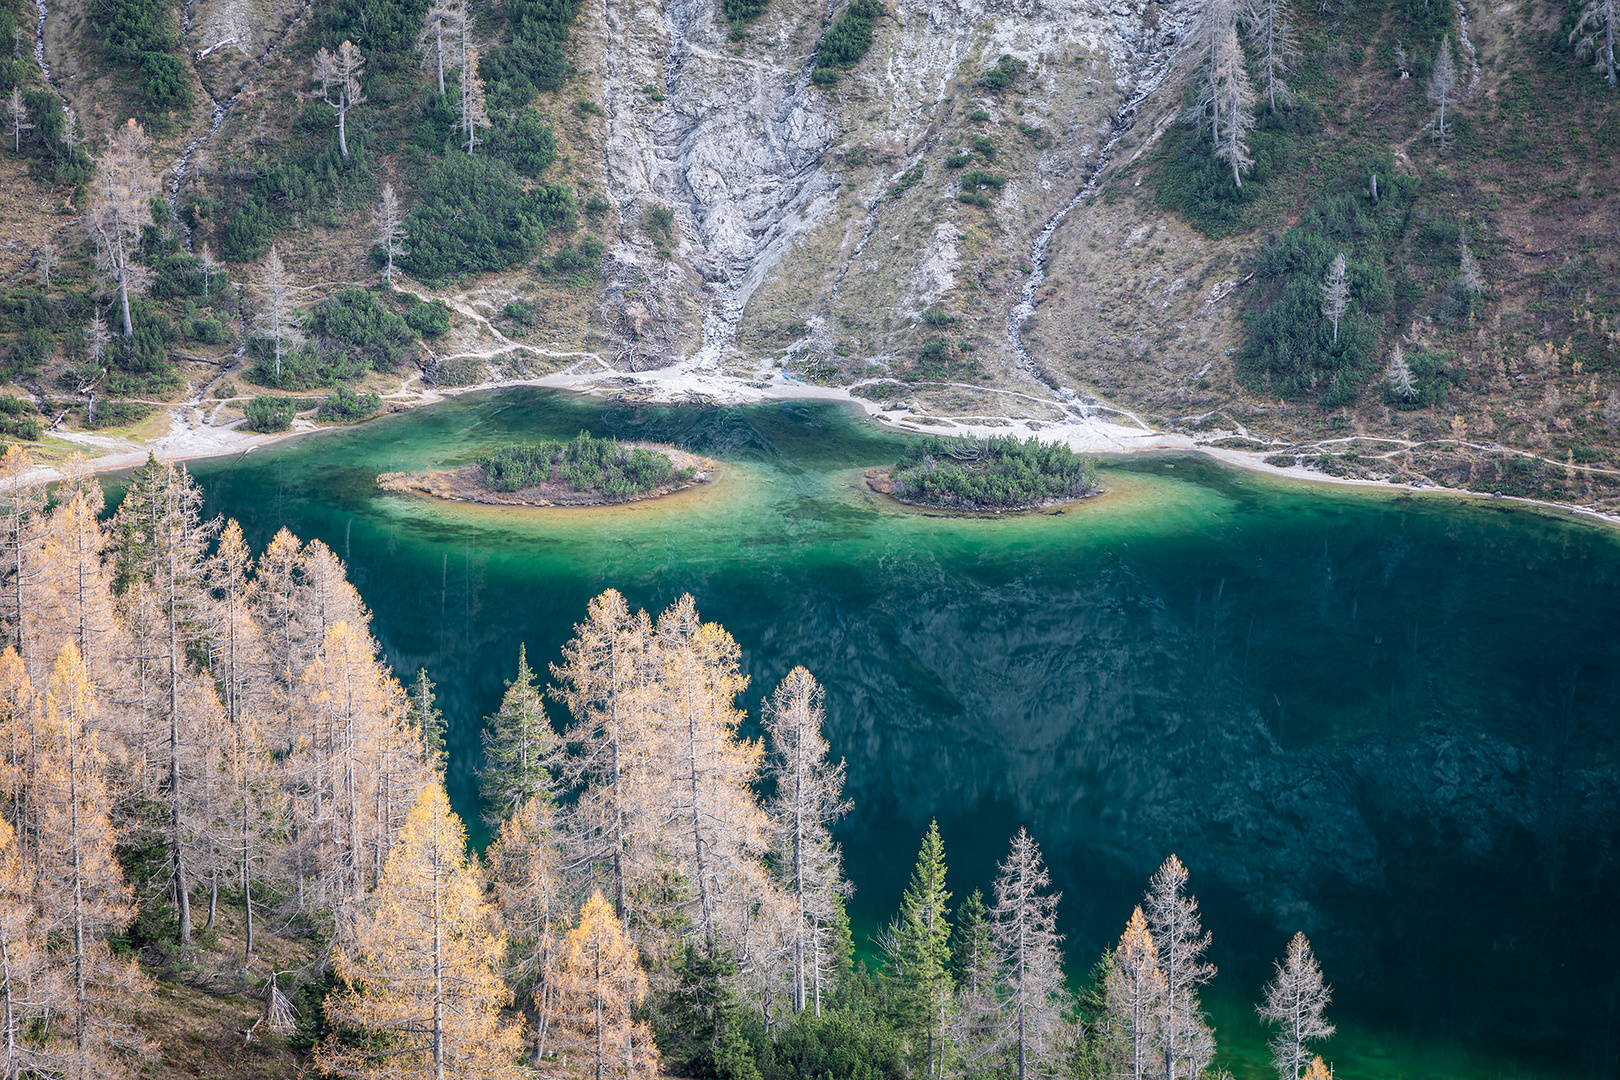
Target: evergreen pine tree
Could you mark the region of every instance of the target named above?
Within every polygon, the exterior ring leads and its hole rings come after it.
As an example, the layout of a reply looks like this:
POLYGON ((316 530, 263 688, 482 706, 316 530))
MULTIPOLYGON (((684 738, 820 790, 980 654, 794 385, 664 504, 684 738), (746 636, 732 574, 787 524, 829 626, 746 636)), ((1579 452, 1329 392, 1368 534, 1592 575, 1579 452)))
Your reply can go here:
POLYGON ((553 782, 550 766, 560 741, 551 725, 533 672, 527 663, 525 646, 520 645, 516 678, 510 681, 498 711, 487 719, 487 729, 484 735, 485 764, 481 772, 480 793, 486 808, 485 820, 493 825, 508 817, 532 797, 552 794, 553 782))
POLYGON ((942 1077, 945 1061, 945 1027, 950 1015, 953 986, 949 965, 951 957, 951 929, 947 904, 952 896, 946 888, 946 864, 942 841, 935 820, 926 832, 911 879, 903 894, 901 908, 885 945, 890 973, 898 981, 910 1028, 915 1029, 926 1076, 942 1077))

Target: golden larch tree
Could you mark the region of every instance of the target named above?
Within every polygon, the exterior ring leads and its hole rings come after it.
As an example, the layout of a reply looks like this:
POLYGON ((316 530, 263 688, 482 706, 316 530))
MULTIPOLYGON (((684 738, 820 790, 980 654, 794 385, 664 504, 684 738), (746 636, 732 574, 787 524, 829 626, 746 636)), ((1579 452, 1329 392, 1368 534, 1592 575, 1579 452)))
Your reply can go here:
POLYGON ((128 924, 133 915, 131 895, 115 855, 103 756, 93 728, 96 711, 95 692, 75 644, 68 642, 54 667, 46 696, 45 714, 35 751, 39 760, 31 775, 31 800, 39 809, 41 830, 35 905, 56 945, 53 957, 70 985, 75 1064, 68 1072, 95 1076, 106 1052, 138 1049, 139 1041, 117 1017, 133 997, 150 988, 134 962, 113 958, 104 939, 128 924))
POLYGON ((650 1078, 657 1075, 658 1052, 649 1027, 633 1019, 633 1009, 645 999, 648 984, 639 964, 636 947, 625 935, 608 902, 595 891, 582 909, 578 926, 566 935, 557 963, 556 982, 555 1046, 576 1075, 593 1080, 621 1080, 625 1078, 650 1078))
POLYGON ((1159 965, 1159 954, 1139 905, 1133 912, 1111 959, 1104 988, 1113 1061, 1121 1070, 1120 1075, 1131 1080, 1146 1080, 1156 1065, 1156 1041, 1159 1028, 1159 1012, 1166 990, 1165 977, 1159 965))
POLYGON ((530 1023, 528 1038, 534 1066, 538 1068, 545 1057, 548 1030, 555 1003, 553 961, 559 938, 569 919, 564 897, 570 886, 555 809, 548 797, 537 794, 500 825, 499 835, 486 854, 485 866, 508 939, 507 979, 517 990, 530 1023))
POLYGON ((411 809, 377 887, 354 924, 353 944, 339 950, 334 964, 341 985, 326 1002, 327 1017, 335 1028, 362 1035, 359 1039, 330 1038, 315 1054, 318 1068, 333 1075, 381 1080, 419 1076, 485 1078, 514 1076, 521 1043, 518 1030, 501 1019, 500 1010, 511 998, 499 974, 505 946, 495 913, 485 899, 480 872, 467 863, 465 826, 451 810, 442 786, 434 783, 422 792, 411 809))

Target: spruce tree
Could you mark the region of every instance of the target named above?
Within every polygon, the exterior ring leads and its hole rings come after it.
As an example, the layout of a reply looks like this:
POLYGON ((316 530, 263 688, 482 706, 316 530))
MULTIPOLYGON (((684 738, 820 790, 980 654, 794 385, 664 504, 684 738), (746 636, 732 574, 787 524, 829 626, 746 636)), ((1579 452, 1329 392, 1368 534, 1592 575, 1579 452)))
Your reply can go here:
POLYGON ((946 888, 945 852, 935 820, 925 835, 909 885, 903 894, 901 909, 886 942, 888 968, 900 987, 909 1024, 916 1029, 928 1077, 942 1076, 945 1059, 945 1025, 950 1013, 953 986, 950 970, 952 930, 947 905, 952 895, 946 888))
POLYGON ((510 816, 527 801, 538 795, 550 795, 553 789, 553 778, 549 767, 559 742, 547 716, 534 673, 527 663, 525 646, 520 645, 516 678, 510 681, 498 711, 487 719, 487 729, 484 735, 485 765, 481 774, 480 793, 485 805, 485 820, 493 825, 510 816))
POLYGON ((421 668, 407 695, 407 720, 419 734, 427 759, 426 763, 436 771, 442 774, 446 767, 446 723, 442 711, 437 707, 435 694, 436 684, 429 678, 425 668, 421 668))

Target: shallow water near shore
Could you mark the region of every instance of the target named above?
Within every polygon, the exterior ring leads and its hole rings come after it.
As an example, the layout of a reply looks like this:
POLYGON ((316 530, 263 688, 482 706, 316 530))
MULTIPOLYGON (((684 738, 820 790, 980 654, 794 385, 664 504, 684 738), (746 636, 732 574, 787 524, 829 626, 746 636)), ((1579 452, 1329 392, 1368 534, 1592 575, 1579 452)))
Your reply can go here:
POLYGON ((872 933, 894 909, 929 817, 939 816, 958 902, 988 882, 1017 825, 1026 823, 1049 857, 1077 975, 1116 938, 1154 867, 1173 850, 1189 865, 1220 967, 1211 1008, 1227 1063, 1240 1080, 1270 1075, 1252 1003, 1293 931, 1309 933, 1333 985, 1343 1033, 1322 1048, 1343 1077, 1620 1075, 1620 933, 1613 918, 1620 873, 1620 531, 1519 505, 1287 484, 1182 456, 1107 463, 1103 495, 1051 513, 957 516, 904 507, 864 489, 862 470, 893 463, 901 439, 840 406, 802 402, 727 409, 637 408, 526 388, 477 395, 193 467, 214 511, 238 518, 256 550, 282 525, 337 551, 375 615, 373 630, 402 680, 426 666, 451 722, 450 796, 473 825, 480 717, 494 709, 522 641, 538 669, 555 659, 590 597, 611 586, 655 613, 686 590, 742 644, 750 709, 796 663, 828 686, 828 741, 848 763, 854 811, 841 827, 858 934, 872 933), (674 443, 722 463, 717 482, 643 504, 575 509, 473 507, 378 491, 377 473, 459 467, 491 447, 526 437, 568 438, 579 432, 674 443))

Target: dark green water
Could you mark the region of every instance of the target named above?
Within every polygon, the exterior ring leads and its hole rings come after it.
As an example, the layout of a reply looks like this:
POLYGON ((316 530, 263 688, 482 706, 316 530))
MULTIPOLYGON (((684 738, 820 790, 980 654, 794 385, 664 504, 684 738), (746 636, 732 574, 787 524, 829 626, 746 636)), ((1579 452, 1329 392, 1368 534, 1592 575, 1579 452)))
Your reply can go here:
POLYGON ((215 510, 237 517, 257 548, 282 524, 346 557, 389 660, 403 677, 426 665, 452 719, 451 799, 471 814, 479 717, 494 708, 522 641, 538 664, 554 659, 590 597, 611 585, 655 612, 686 590, 743 645, 751 708, 792 665, 805 664, 826 684, 832 750, 847 757, 855 810, 842 829, 858 926, 871 930, 892 912, 928 818, 939 816, 958 897, 987 882, 1013 830, 1025 822, 1050 856, 1077 972, 1116 937, 1153 868, 1173 850, 1190 866, 1221 968, 1213 1005, 1224 1057, 1241 1079, 1267 1075, 1251 1004, 1290 934, 1307 931, 1336 990, 1341 1033, 1326 1049, 1342 1077, 1615 1076, 1620 1069, 1620 768, 1620 532, 1510 505, 1280 485, 1190 459, 1138 460, 1106 469, 1107 495, 1058 514, 963 519, 902 509, 862 490, 860 467, 892 462, 897 440, 838 407, 801 405, 726 410, 640 409, 521 389, 470 399, 195 467, 215 510), (378 493, 377 472, 459 464, 512 437, 569 436, 579 431, 676 442, 724 461, 720 482, 655 503, 616 509, 506 511, 378 493))

